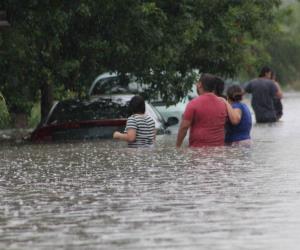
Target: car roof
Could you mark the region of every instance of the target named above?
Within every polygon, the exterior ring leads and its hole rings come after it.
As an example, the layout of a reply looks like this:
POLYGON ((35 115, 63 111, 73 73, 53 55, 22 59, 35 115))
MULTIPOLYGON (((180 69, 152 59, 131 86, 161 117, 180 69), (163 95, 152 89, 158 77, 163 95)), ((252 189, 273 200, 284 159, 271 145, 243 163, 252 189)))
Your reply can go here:
POLYGON ((115 72, 105 72, 105 73, 98 75, 92 83, 90 88, 88 92, 88 95, 91 96, 93 90, 96 84, 101 80, 106 78, 115 77, 119 75, 115 72))
POLYGON ((148 85, 144 84, 139 80, 132 74, 128 73, 124 75, 126 76, 123 78, 120 73, 114 72, 108 72, 101 74, 95 78, 90 87, 88 92, 88 96, 110 95, 119 94, 139 94, 144 93, 142 92, 146 90, 150 87, 148 85), (97 93, 99 87, 100 90, 101 88, 101 93, 97 93), (111 80, 111 82, 107 82, 106 80, 111 80), (107 88, 108 86, 110 89, 109 91, 107 88))
POLYGON ((135 95, 133 94, 105 94, 103 95, 99 95, 91 96, 90 99, 93 100, 98 100, 99 98, 102 99, 109 99, 113 101, 119 101, 117 100, 125 102, 132 100, 130 99, 135 95))

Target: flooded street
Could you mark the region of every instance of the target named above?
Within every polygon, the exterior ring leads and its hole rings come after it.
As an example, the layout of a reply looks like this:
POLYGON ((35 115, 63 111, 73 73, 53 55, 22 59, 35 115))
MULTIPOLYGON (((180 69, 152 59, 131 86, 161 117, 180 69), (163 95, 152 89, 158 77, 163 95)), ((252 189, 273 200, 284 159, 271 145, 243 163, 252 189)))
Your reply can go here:
POLYGON ((180 150, 175 150, 176 135, 157 136, 157 148, 144 150, 126 148, 126 144, 110 140, 68 143, 46 144, 21 144, 13 145, 9 143, 0 145, 0 249, 50 249, 211 249, 215 250, 252 249, 299 249, 300 237, 300 94, 287 94, 283 101, 284 115, 283 120, 275 124, 254 125, 252 132, 253 143, 252 147, 226 147, 191 150, 184 147, 180 150))

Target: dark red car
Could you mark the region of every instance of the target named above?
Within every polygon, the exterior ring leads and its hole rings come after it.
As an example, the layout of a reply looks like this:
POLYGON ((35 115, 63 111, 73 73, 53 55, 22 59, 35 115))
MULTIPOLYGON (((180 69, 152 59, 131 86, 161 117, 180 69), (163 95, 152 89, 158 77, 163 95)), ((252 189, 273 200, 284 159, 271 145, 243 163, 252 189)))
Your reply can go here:
MULTIPOLYGON (((58 102, 54 104, 46 119, 32 132, 30 139, 34 142, 69 140, 104 139, 104 138, 111 139, 114 131, 118 131, 123 132, 125 128, 128 115, 128 103, 131 97, 130 95, 128 96, 100 97, 94 97, 89 100, 67 100, 58 102)), ((146 102, 146 113, 154 119, 158 134, 170 133, 167 127, 178 123, 178 119, 174 117, 170 117, 167 122, 164 119, 160 113, 150 104, 146 102)))
POLYGON ((71 100, 61 101, 54 104, 46 120, 39 125, 31 134, 31 141, 35 142, 42 141, 73 140, 105 138, 112 138, 113 131, 123 131, 125 127, 128 115, 127 108, 127 103, 122 100, 113 100, 101 98, 90 100, 71 100))

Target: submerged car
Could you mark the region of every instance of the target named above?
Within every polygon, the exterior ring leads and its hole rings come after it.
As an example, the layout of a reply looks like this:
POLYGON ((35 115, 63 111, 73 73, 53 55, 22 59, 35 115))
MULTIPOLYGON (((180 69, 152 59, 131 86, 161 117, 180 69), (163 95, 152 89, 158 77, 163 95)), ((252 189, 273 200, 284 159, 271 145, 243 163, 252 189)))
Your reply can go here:
MULTIPOLYGON (((125 127, 128 116, 128 101, 130 100, 130 96, 125 97, 123 95, 122 98, 117 98, 99 97, 88 100, 68 100, 57 102, 54 104, 47 117, 32 133, 30 139, 34 142, 50 141, 73 140, 102 139, 111 139, 114 132, 117 131, 123 132, 125 127)), ((167 127, 178 122, 178 120, 171 118, 166 122, 156 109, 152 105, 147 103, 146 106, 146 111, 154 120, 159 134, 168 133, 167 127)))

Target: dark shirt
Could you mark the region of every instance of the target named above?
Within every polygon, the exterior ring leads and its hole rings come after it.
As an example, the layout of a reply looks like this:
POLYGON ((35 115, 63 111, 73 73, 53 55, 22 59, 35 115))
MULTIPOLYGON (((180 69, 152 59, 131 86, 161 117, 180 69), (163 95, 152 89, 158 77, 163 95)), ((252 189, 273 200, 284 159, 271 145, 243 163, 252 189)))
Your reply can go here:
POLYGON ((247 85, 245 88, 245 91, 252 94, 252 97, 251 104, 255 114, 256 120, 256 122, 274 122, 277 120, 276 113, 273 100, 274 100, 277 90, 277 88, 273 81, 265 78, 256 78, 258 79, 251 80, 247 85))
POLYGON ((280 98, 274 98, 274 107, 276 111, 277 120, 278 119, 280 119, 282 117, 283 113, 283 106, 280 98))

